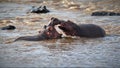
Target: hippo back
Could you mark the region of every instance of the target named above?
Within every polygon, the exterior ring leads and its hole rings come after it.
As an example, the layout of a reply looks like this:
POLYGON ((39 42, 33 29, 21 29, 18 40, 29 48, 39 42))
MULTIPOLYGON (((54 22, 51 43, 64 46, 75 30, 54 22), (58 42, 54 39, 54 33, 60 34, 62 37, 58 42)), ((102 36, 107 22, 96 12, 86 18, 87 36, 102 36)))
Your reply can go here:
POLYGON ((100 27, 96 25, 92 24, 80 24, 79 27, 80 28, 78 32, 79 36, 84 37, 89 37, 93 38, 100 37, 104 37, 105 36, 105 32, 104 29, 103 29, 100 27))

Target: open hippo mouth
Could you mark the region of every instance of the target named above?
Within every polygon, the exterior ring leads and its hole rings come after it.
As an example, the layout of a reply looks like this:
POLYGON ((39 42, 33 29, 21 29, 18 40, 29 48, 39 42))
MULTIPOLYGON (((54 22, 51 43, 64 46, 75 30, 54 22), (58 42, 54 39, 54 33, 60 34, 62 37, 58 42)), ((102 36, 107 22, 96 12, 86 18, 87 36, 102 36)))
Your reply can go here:
POLYGON ((24 40, 33 41, 37 41, 49 39, 57 39, 63 37, 77 36, 82 37, 95 38, 100 37, 104 37, 106 34, 104 30, 105 29, 103 29, 100 27, 96 25, 92 24, 82 24, 78 25, 74 23, 73 22, 68 20, 68 21, 59 20, 59 19, 52 17, 48 25, 46 26, 45 24, 44 28, 45 29, 38 34, 39 35, 34 36, 30 36, 18 37, 20 38, 16 39, 16 41, 19 40, 24 40))

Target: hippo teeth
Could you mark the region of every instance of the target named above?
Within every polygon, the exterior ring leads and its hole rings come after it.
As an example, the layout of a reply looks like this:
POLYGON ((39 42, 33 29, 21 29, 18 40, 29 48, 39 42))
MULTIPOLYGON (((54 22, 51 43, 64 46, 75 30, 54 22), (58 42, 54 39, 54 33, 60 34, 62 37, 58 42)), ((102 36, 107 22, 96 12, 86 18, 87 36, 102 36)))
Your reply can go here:
POLYGON ((62 37, 66 37, 67 36, 63 30, 59 28, 60 24, 56 25, 54 27, 59 34, 62 34, 62 37))

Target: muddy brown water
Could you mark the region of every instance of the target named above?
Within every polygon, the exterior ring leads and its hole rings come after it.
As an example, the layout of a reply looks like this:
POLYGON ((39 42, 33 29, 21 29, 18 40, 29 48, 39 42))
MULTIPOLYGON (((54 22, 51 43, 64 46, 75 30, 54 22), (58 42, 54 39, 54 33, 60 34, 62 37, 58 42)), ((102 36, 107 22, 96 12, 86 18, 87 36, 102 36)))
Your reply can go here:
MULTIPOLYGON (((28 2, 30 3, 19 3, 13 2, 15 3, 7 2, 1 2, 0 5, 0 27, 2 27, 11 24, 16 26, 17 28, 14 30, 0 30, 0 67, 117 67, 115 68, 120 67, 120 17, 118 16, 97 16, 90 16, 90 14, 89 13, 93 10, 89 8, 84 8, 87 5, 81 5, 83 8, 79 8, 75 6, 79 3, 78 1, 78 3, 73 5, 73 1, 67 2, 67 0, 63 0, 62 2, 57 2, 53 0, 48 3, 46 2, 48 1, 42 2, 34 3, 28 2), (43 30, 43 26, 47 24, 48 24, 49 21, 51 17, 56 17, 60 19, 66 20, 70 20, 76 23, 77 24, 85 24, 90 23, 98 25, 105 29, 107 36, 103 38, 68 38, 56 39, 40 41, 21 41, 13 42, 15 39, 21 36, 31 35, 35 35, 38 34, 38 31, 43 30), (27 14, 26 11, 33 5, 39 6, 40 4, 47 5, 49 10, 51 10, 51 12, 46 14, 33 14, 31 13, 27 14), (87 14, 86 10, 87 11, 89 12, 87 14), (50 4, 53 3, 53 5, 50 4)), ((87 0, 84 0, 85 1, 87 2, 87 0)), ((92 0, 95 1, 96 3, 96 0, 92 0)), ((82 1, 84 1, 83 0, 79 0, 82 1)))

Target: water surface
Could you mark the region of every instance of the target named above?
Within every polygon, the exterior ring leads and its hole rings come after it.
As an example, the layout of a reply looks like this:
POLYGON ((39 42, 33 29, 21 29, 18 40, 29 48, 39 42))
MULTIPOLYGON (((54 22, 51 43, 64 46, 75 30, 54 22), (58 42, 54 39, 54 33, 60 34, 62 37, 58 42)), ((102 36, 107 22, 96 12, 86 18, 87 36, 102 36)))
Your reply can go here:
POLYGON ((61 0, 61 1, 57 0, 45 1, 38 1, 28 2, 27 0, 24 2, 25 1, 15 2, 1 2, 0 5, 0 27, 2 27, 10 24, 14 25, 18 28, 14 30, 0 30, 0 67, 120 67, 120 17, 118 16, 97 16, 90 16, 90 12, 102 9, 100 10, 117 11, 115 10, 120 11, 119 10, 115 8, 111 8, 115 6, 117 7, 116 2, 115 5, 109 0, 109 3, 106 3, 106 0, 103 0, 99 2, 98 0, 89 0, 91 1, 85 0, 79 0, 81 1, 73 0, 69 1, 65 0, 61 0), (52 16, 63 20, 70 20, 76 23, 77 24, 85 24, 89 23, 98 25, 105 29, 107 36, 103 38, 92 38, 94 39, 88 38, 68 38, 56 39, 41 41, 20 41, 14 42, 12 41, 21 36, 31 35, 35 35, 38 34, 38 31, 43 30, 43 26, 47 24, 52 16), (37 5, 35 6, 43 5, 47 5, 48 9, 52 12, 45 14, 38 14, 26 13, 29 8, 33 5, 37 5), (114 6, 109 7, 108 4, 112 4, 114 6), (103 9, 103 5, 108 6, 103 9), (105 4, 101 5, 99 4, 102 3, 105 2, 105 4), (98 7, 100 8, 95 8, 98 7))

